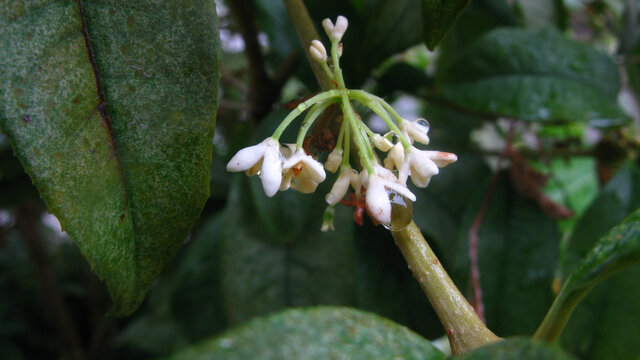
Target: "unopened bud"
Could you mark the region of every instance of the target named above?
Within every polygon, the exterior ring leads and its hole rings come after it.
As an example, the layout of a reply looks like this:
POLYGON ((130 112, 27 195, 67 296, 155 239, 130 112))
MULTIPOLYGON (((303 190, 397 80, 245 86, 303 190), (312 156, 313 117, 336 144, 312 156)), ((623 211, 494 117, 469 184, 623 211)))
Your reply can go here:
POLYGON ((343 153, 343 149, 335 148, 328 156, 327 160, 324 165, 326 170, 335 173, 338 169, 342 162, 343 153))
POLYGON ((312 40, 309 50, 311 57, 316 61, 320 63, 325 62, 326 62, 327 58, 327 55, 326 50, 323 44, 318 40, 312 40))
POLYGON ((336 39, 340 40, 343 36, 347 29, 348 25, 348 20, 343 16, 341 15, 337 17, 336 23, 333 30, 333 34, 336 39))
POLYGON ((335 26, 330 19, 324 19, 322 23, 324 29, 328 37, 333 41, 340 41, 348 27, 348 20, 343 16, 341 15, 337 18, 335 26))
POLYGON ((386 152, 390 150, 393 146, 393 145, 389 140, 382 136, 378 134, 376 134, 372 137, 372 141, 375 147, 381 151, 386 152))

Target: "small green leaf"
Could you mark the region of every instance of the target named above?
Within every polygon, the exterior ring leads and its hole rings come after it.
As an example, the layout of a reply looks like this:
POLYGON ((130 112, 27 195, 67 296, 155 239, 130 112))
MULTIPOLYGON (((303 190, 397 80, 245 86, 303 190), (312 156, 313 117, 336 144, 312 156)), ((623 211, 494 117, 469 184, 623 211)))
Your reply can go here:
POLYGON ((434 50, 438 44, 457 20, 459 13, 472 1, 468 0, 422 0, 423 35, 425 43, 430 50, 434 50))
POLYGON ((392 359, 401 358, 410 359, 441 360, 446 356, 432 346, 429 342, 406 328, 378 316, 347 308, 320 307, 316 308, 290 310, 268 317, 255 319, 246 324, 228 331, 209 341, 176 354, 171 359, 176 360, 187 359, 191 360, 208 359, 259 359, 263 360, 300 359, 392 359))
POLYGON ((531 121, 564 122, 570 121, 589 122, 596 126, 612 126, 625 124, 629 119, 616 104, 620 85, 617 67, 608 56, 586 45, 565 39, 555 31, 548 29, 535 30, 502 28, 492 31, 476 42, 444 68, 438 78, 438 89, 436 93, 443 100, 467 110, 487 115, 508 117, 531 121))
POLYGON ((13 144, 14 150, 51 212, 55 214, 109 290, 113 299, 112 315, 128 315, 138 307, 151 283, 177 251, 197 218, 208 196, 213 133, 217 103, 219 41, 215 5, 212 1, 184 1, 155 2, 143 0, 104 3, 92 1, 4 1, 0 11, 0 128, 13 144))
POLYGON ((570 360, 574 358, 564 352, 560 349, 552 347, 544 343, 528 339, 515 338, 502 341, 480 348, 469 353, 451 358, 453 360, 547 360, 570 360))

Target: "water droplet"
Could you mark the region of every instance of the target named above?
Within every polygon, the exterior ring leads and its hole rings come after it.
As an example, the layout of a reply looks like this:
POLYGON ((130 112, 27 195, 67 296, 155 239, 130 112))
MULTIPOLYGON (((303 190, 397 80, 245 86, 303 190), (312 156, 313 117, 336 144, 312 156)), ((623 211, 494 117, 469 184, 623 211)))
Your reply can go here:
POLYGON ((417 119, 416 122, 417 124, 425 128, 425 131, 428 132, 430 128, 430 124, 429 123, 426 119, 420 118, 421 119, 417 119))
POLYGON ((391 214, 391 222, 388 228, 393 231, 399 231, 405 228, 412 220, 413 205, 412 201, 394 191, 388 191, 389 198, 391 202, 392 207, 391 214))

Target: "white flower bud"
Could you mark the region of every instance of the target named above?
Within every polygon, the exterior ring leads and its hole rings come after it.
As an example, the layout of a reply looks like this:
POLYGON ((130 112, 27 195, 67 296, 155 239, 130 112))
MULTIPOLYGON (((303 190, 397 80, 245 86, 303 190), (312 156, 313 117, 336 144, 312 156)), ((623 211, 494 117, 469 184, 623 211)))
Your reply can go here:
MULTIPOLYGON (((404 161, 405 155, 403 145, 398 141, 393 147, 388 153, 388 154, 384 161, 384 164, 387 169, 391 170, 395 167, 398 169, 400 169, 404 161)), ((400 180, 404 184, 406 181, 406 177, 403 179, 401 175, 400 180)))
POLYGON ((334 148, 334 149, 328 156, 327 160, 324 165, 325 169, 330 172, 335 173, 338 169, 342 163, 343 151, 341 148, 334 148))
POLYGON ((352 169, 349 167, 344 167, 339 176, 333 186, 330 192, 325 197, 326 202, 330 205, 336 205, 343 199, 347 192, 353 176, 356 176, 352 169))
POLYGON ((316 61, 320 63, 328 61, 327 60, 327 55, 326 50, 323 44, 318 40, 312 40, 309 50, 311 57, 316 61))
POLYGON ((333 31, 334 29, 334 25, 332 21, 328 18, 327 18, 322 21, 322 25, 325 31, 325 32, 329 38, 332 38, 333 31))
POLYGON ((429 138, 427 134, 429 130, 428 122, 424 119, 420 118, 410 122, 406 120, 401 121, 400 126, 401 130, 408 135, 411 141, 416 141, 425 145, 429 145, 429 138))
POLYGON ((333 37, 339 41, 340 40, 341 40, 348 27, 348 20, 343 16, 341 15, 337 17, 336 23, 333 29, 333 37))
POLYGON ((381 151, 386 152, 390 150, 393 146, 393 144, 389 140, 382 136, 378 134, 375 134, 371 139, 375 147, 381 151))
POLYGON ((348 25, 348 20, 343 16, 341 15, 337 18, 335 26, 330 19, 324 19, 322 23, 324 29, 328 37, 333 41, 340 41, 347 29, 348 25))
POLYGON ((321 228, 321 232, 326 232, 330 230, 335 230, 334 224, 335 212, 335 208, 332 206, 328 206, 325 211, 323 215, 323 222, 321 228))

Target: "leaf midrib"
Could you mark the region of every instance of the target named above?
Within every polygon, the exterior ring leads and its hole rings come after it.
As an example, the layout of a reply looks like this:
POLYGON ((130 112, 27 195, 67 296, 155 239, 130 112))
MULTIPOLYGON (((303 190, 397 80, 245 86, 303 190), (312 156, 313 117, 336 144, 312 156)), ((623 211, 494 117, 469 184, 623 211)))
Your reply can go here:
POLYGON ((120 219, 124 219, 125 216, 129 215, 131 223, 131 235, 134 242, 133 251, 133 262, 132 266, 133 278, 136 283, 137 281, 139 272, 138 255, 138 238, 135 230, 136 228, 135 218, 132 213, 128 181, 127 183, 122 160, 114 134, 111 119, 109 115, 108 107, 105 90, 95 54, 91 44, 91 40, 82 3, 82 0, 74 0, 78 6, 78 11, 80 18, 82 28, 81 33, 84 39, 87 52, 88 59, 92 69, 96 83, 96 89, 99 103, 96 109, 98 112, 106 128, 106 132, 113 151, 113 155, 117 163, 117 167, 123 190, 125 199, 125 205, 121 212, 120 219))

